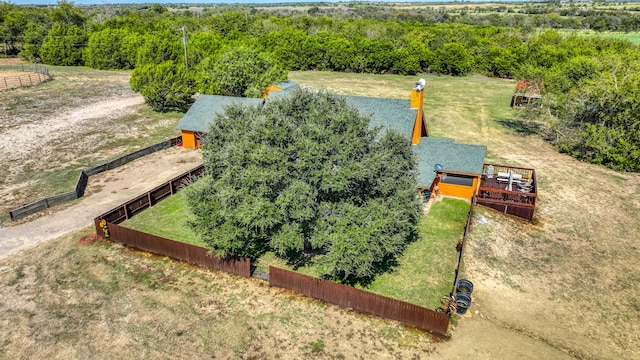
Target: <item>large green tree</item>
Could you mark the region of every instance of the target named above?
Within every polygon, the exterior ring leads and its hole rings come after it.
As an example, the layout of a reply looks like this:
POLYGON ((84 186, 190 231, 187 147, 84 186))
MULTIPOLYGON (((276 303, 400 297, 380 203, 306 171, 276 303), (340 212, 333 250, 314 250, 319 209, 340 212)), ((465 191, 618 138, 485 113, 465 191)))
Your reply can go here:
POLYGON ((82 52, 88 39, 86 31, 75 25, 69 25, 61 23, 55 23, 44 40, 40 51, 40 55, 44 63, 52 65, 77 66, 83 65, 82 52))
POLYGON ((189 188, 189 204, 194 216, 191 226, 209 245, 214 252, 256 258, 270 250, 296 264, 313 263, 325 277, 351 283, 370 278, 403 251, 407 243, 414 237, 420 207, 416 195, 416 161, 408 139, 394 132, 380 134, 378 130, 369 128, 370 119, 362 115, 343 98, 337 95, 299 90, 286 97, 268 102, 263 106, 247 107, 233 105, 217 116, 203 144, 203 153, 208 176, 189 188))
POLYGON ((136 68, 132 73, 130 80, 130 84, 132 89, 139 92, 145 98, 145 102, 157 111, 178 110, 185 111, 192 103, 192 97, 195 93, 195 89, 192 78, 186 72, 183 64, 177 64, 171 61, 166 61, 157 65, 148 65, 136 68))
POLYGON ((130 69, 134 67, 137 48, 135 52, 130 50, 131 43, 135 44, 135 35, 131 37, 128 31, 107 29, 95 32, 90 35, 88 45, 84 52, 83 57, 85 64, 91 68, 100 69, 130 69))
POLYGON ((228 47, 219 56, 206 58, 199 66, 198 77, 200 93, 241 97, 260 97, 263 93, 267 86, 280 82, 287 79, 287 72, 279 63, 266 53, 259 52, 249 47, 242 46, 238 47, 228 47))

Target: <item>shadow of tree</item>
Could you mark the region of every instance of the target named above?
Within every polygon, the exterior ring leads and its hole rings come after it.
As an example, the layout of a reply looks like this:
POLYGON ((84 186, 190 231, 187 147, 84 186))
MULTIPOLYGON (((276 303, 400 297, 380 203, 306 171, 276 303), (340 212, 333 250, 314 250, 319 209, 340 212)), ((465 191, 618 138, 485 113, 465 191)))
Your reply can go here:
POLYGON ((506 128, 514 132, 515 134, 523 136, 534 135, 542 135, 544 132, 543 127, 538 123, 531 122, 526 120, 518 119, 498 119, 497 122, 506 128))

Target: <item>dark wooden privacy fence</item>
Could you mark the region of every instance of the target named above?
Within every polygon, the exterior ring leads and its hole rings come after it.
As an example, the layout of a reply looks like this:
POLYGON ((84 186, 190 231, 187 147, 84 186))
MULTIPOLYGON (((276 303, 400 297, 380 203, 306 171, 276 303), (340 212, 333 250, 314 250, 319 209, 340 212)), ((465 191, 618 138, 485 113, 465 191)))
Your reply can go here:
MULTIPOLYGON (((245 277, 251 277, 251 259, 228 256, 222 258, 210 255, 208 249, 175 241, 123 227, 117 224, 150 207, 157 202, 175 193, 194 178, 205 173, 204 165, 201 165, 95 218, 94 223, 97 235, 104 236, 104 232, 100 224, 105 219, 109 233, 109 240, 137 249, 245 277)), ((353 309, 357 311, 415 326, 440 336, 448 337, 449 317, 444 314, 412 304, 351 287, 277 268, 270 267, 269 280, 272 285, 288 289, 333 304, 353 309)))
POLYGON ((441 336, 448 336, 449 316, 436 311, 348 286, 273 267, 270 267, 270 283, 275 286, 291 290, 322 301, 349 308, 362 312, 412 325, 441 336))
MULTIPOLYGON (((123 227, 115 224, 108 224, 108 230, 110 235, 108 240, 120 243, 129 247, 165 256, 209 268, 245 277, 251 277, 251 266, 250 259, 230 256, 220 257, 210 254, 208 249, 168 239, 142 232, 123 227)), ((96 218, 94 221, 97 234, 104 235, 103 230, 100 226, 100 219, 96 218)))
POLYGON ((192 169, 147 192, 97 217, 97 219, 104 219, 111 224, 117 224, 154 205, 161 200, 174 194, 189 183, 194 179, 203 175, 205 171, 204 165, 200 165, 192 169))
POLYGON ((181 142, 181 137, 176 137, 154 144, 150 146, 122 156, 104 163, 81 171, 78 178, 75 189, 72 191, 41 199, 14 209, 10 211, 10 217, 12 221, 17 220, 46 209, 53 206, 58 205, 80 198, 84 195, 88 182, 89 176, 113 169, 139 158, 157 151, 165 149, 176 145, 181 142))

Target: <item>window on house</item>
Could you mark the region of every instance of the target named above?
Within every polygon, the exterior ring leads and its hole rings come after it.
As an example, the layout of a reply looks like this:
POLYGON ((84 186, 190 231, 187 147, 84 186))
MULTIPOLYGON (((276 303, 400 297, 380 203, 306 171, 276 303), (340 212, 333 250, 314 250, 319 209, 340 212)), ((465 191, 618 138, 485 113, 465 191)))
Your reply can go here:
POLYGON ((446 174, 446 176, 445 177, 443 173, 443 176, 441 176, 441 182, 447 184, 452 184, 466 186, 473 186, 473 176, 457 174, 446 174))

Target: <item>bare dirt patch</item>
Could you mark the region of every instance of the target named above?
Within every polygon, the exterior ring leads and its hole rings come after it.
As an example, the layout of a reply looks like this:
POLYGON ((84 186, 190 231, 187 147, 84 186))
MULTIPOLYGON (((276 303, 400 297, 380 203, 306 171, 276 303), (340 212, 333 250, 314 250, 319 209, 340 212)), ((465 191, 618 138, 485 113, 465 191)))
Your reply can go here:
POLYGON ((12 181, 14 177, 23 172, 23 166, 27 165, 39 168, 60 162, 71 160, 73 156, 83 151, 92 142, 98 142, 107 137, 118 136, 105 126, 113 119, 133 114, 138 108, 144 104, 144 100, 140 95, 103 101, 62 113, 54 117, 39 119, 35 121, 18 123, 13 126, 7 125, 0 127, 3 137, 12 141, 0 143, 0 157, 13 164, 5 176, 5 180, 12 181), (49 151, 58 146, 65 146, 64 153, 49 151))
POLYGON ((66 206, 48 209, 44 214, 35 215, 36 220, 28 219, 12 226, 0 228, 0 259, 37 243, 55 238, 67 233, 84 227, 92 223, 93 218, 162 183, 201 164, 202 160, 199 151, 175 147, 170 149, 151 154, 116 169, 101 173, 90 177, 85 196, 66 206))
POLYGON ((71 190, 81 170, 179 134, 174 128, 181 114, 159 114, 148 110, 142 97, 129 89, 129 72, 113 72, 74 68, 49 67, 56 80, 34 87, 16 89, 0 92, 0 135, 4 140, 0 144, 0 226, 7 221, 9 209, 46 197, 71 190))

